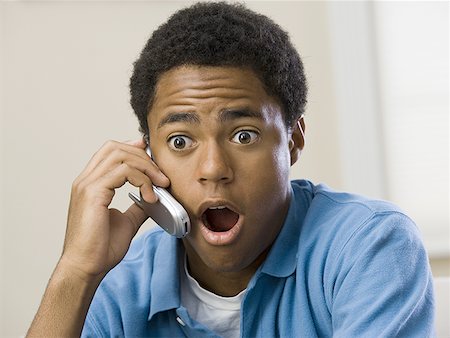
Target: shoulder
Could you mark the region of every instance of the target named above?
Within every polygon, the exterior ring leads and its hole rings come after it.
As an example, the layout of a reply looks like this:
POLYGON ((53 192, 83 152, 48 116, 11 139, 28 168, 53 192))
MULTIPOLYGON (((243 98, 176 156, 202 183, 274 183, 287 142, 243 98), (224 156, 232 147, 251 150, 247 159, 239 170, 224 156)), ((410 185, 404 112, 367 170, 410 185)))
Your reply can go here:
POLYGON ((298 272, 308 276, 307 282, 308 296, 313 304, 314 311, 321 315, 331 314, 334 334, 341 336, 373 336, 375 332, 382 336, 410 335, 404 332, 430 332, 433 315, 433 305, 431 275, 426 251, 416 224, 398 207, 390 202, 372 199, 354 194, 334 191, 324 185, 304 184, 300 187, 300 192, 308 191, 310 202, 302 227, 299 239, 298 272))
POLYGON ((97 331, 107 336, 111 332, 121 332, 122 328, 122 319, 128 317, 132 312, 135 319, 145 321, 149 311, 150 289, 148 286, 152 278, 155 265, 155 257, 163 234, 162 230, 157 228, 149 230, 133 240, 127 253, 123 260, 107 274, 96 291, 94 298, 91 304, 85 325, 84 332, 97 331))
POLYGON ((339 232, 348 237, 360 231, 389 230, 395 227, 402 231, 412 232, 418 234, 417 226, 411 218, 402 211, 399 207, 392 203, 387 201, 369 198, 361 195, 333 190, 325 185, 314 185, 310 182, 306 181, 295 181, 292 183, 297 202, 297 195, 304 196, 300 199, 300 203, 305 203, 301 200, 309 199, 308 208, 304 222, 303 228, 303 232, 320 232, 322 237, 329 232, 334 238, 339 232))
POLYGON ((302 226, 300 237, 299 251, 305 253, 310 259, 321 260, 322 268, 342 266, 343 262, 347 266, 360 255, 369 255, 376 252, 379 257, 389 256, 396 247, 403 247, 403 254, 408 253, 410 258, 418 254, 425 255, 420 232, 414 221, 397 206, 387 201, 373 199, 350 193, 335 191, 324 185, 314 185, 309 182, 293 182, 293 189, 299 191, 304 195, 309 196, 310 200, 302 226))
POLYGON ((114 268, 110 271, 102 282, 101 287, 108 287, 116 289, 123 287, 125 293, 131 292, 129 291, 134 289, 130 288, 130 284, 138 283, 143 280, 149 280, 153 272, 153 267, 157 264, 155 259, 164 233, 158 226, 145 232, 141 235, 137 237, 131 242, 130 247, 122 261, 114 268))
POLYGON ((292 183, 294 190, 300 190, 311 195, 311 202, 310 209, 321 208, 327 210, 339 210, 343 212, 350 212, 354 213, 356 211, 361 213, 361 215, 383 212, 396 212, 403 213, 399 207, 392 203, 384 200, 371 198, 358 194, 334 190, 326 185, 322 184, 315 185, 308 181, 301 180, 299 181, 293 181, 292 183))
POLYGON ((119 268, 125 265, 129 262, 137 262, 144 261, 154 256, 158 246, 164 233, 162 229, 158 227, 155 227, 145 232, 131 241, 130 247, 126 255, 122 261, 117 267, 119 268))
POLYGON ((102 284, 112 284, 116 287, 119 287, 118 283, 125 282, 128 284, 131 282, 138 282, 141 278, 134 278, 134 275, 139 274, 144 274, 148 277, 150 277, 155 261, 155 257, 161 240, 164 233, 159 227, 157 228, 152 228, 133 240, 127 253, 123 259, 115 268, 111 270, 105 278, 102 284))

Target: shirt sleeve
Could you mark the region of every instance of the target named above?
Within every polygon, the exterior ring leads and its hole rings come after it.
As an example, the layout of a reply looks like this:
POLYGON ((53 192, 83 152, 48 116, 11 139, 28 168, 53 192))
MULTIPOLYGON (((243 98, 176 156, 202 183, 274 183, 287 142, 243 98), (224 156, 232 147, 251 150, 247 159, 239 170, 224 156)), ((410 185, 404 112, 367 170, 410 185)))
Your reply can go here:
POLYGON ((330 309, 332 316, 333 336, 338 337, 434 337, 434 307, 432 277, 426 253, 416 226, 407 216, 397 212, 377 213, 358 228, 347 241, 338 255, 330 283, 324 286, 328 289, 328 295, 331 300, 330 309))
POLYGON ((88 314, 85 321, 81 336, 83 338, 103 337, 105 337, 99 330, 95 322, 91 316, 89 312, 88 314))

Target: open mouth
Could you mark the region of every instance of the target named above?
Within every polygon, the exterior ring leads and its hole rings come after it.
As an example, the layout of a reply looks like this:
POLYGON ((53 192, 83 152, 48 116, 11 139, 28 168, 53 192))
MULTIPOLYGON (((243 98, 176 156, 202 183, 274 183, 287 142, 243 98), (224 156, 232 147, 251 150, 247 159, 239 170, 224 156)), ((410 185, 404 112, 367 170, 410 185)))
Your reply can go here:
POLYGON ((224 206, 218 206, 216 207, 211 207, 206 210, 202 215, 202 219, 206 227, 210 230, 214 232, 225 232, 231 230, 237 223, 239 219, 239 214, 231 210, 224 206))

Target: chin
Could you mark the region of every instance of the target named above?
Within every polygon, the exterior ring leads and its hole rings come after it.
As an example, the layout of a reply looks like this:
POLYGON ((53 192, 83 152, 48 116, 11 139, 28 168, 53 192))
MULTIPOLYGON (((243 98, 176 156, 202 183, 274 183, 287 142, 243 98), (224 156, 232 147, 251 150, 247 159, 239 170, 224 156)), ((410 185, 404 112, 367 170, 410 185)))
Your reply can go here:
POLYGON ((195 250, 195 260, 199 259, 206 269, 212 272, 223 273, 241 273, 245 271, 250 272, 250 271, 254 272, 264 260, 267 254, 267 250, 265 250, 261 253, 255 253, 256 247, 253 247, 251 251, 246 254, 236 248, 213 247, 208 250, 195 250))

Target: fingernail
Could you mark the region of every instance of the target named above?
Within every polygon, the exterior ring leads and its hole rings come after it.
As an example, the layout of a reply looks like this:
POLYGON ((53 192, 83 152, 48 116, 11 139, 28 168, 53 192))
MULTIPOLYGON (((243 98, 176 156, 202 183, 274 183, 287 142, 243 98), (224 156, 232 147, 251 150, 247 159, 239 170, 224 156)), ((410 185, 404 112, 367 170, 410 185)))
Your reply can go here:
POLYGON ((145 201, 152 204, 157 202, 158 200, 158 196, 154 193, 149 193, 151 192, 147 193, 145 197, 144 196, 145 201))

